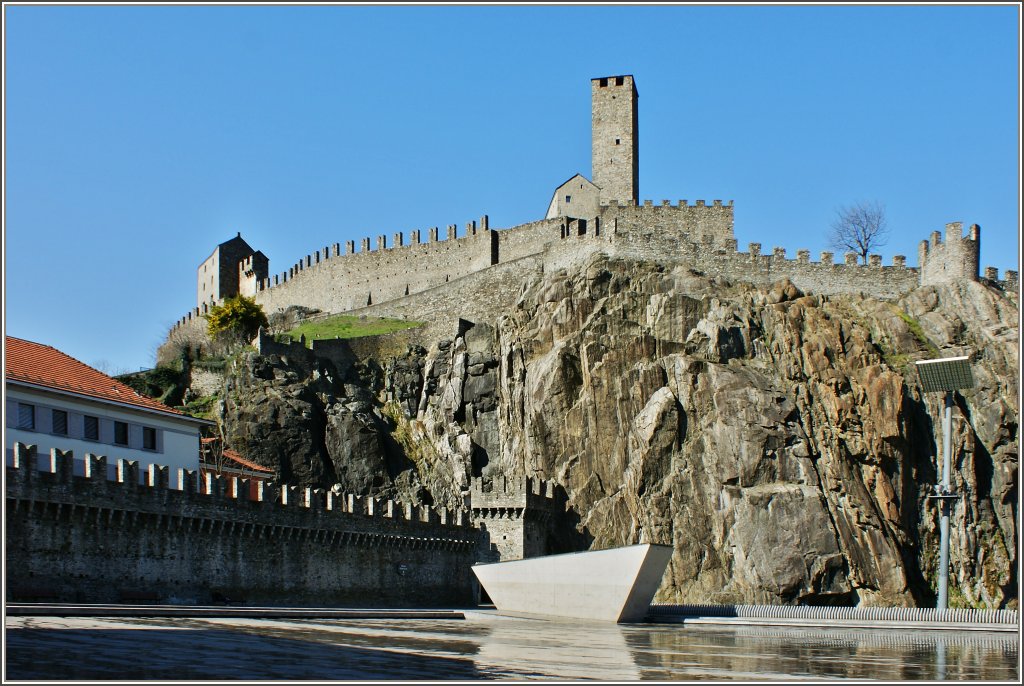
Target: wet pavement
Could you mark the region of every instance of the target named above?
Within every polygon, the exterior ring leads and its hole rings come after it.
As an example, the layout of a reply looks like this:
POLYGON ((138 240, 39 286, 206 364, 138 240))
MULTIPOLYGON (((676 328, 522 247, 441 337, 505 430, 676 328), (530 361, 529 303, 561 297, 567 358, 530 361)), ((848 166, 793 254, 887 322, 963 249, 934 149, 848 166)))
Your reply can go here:
POLYGON ((466 619, 385 619, 363 620, 313 619, 6 617, 5 680, 528 680, 532 679, 595 680, 811 680, 834 679, 1019 681, 1018 634, 689 626, 662 624, 621 625, 506 618, 487 612, 465 612, 466 619))

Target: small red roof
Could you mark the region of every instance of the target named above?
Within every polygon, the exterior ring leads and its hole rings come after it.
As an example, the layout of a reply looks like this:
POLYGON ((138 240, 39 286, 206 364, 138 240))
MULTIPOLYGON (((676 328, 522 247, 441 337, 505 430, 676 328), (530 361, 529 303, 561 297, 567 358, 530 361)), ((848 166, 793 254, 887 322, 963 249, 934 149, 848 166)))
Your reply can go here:
POLYGON ((229 449, 225 449, 223 452, 224 457, 238 463, 244 467, 256 471, 260 471, 269 473, 273 473, 274 470, 268 468, 257 464, 242 457, 240 454, 233 450, 229 449))
POLYGON ((9 381, 17 381, 150 410, 187 417, 184 413, 143 395, 126 385, 52 347, 6 335, 5 350, 5 378, 9 381))

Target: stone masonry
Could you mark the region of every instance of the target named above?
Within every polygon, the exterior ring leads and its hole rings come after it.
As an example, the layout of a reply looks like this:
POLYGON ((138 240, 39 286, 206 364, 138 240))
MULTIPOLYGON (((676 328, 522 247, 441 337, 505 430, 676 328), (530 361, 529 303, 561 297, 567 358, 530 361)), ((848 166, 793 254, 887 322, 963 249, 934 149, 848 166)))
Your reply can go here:
POLYGON ((593 182, 601 189, 600 200, 602 205, 633 202, 639 202, 638 155, 638 95, 632 75, 592 78, 592 164, 593 182))
POLYGON ((52 449, 46 469, 39 470, 35 446, 15 444, 12 466, 6 468, 7 601, 45 598, 69 602, 117 602, 143 596, 164 602, 210 603, 216 593, 253 603, 388 604, 431 606, 469 603, 475 599, 475 584, 469 567, 476 562, 509 560, 551 553, 548 522, 566 513, 565 496, 553 483, 525 478, 501 480, 488 488, 474 478, 466 509, 453 511, 365 496, 274 484, 179 470, 176 476, 157 464, 141 474, 137 462, 117 459, 115 480, 109 480, 106 456, 85 455, 85 476, 75 476, 73 453, 52 449))

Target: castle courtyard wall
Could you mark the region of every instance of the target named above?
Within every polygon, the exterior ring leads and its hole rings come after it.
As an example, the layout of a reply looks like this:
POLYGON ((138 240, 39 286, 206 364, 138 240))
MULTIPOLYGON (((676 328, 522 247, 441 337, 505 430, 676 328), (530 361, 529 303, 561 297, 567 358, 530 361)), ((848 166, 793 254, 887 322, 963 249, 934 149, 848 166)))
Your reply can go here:
POLYGON ((125 593, 152 593, 164 601, 210 603, 213 591, 254 603, 431 606, 463 604, 473 601, 472 565, 478 558, 479 535, 464 514, 354 496, 257 483, 260 500, 249 500, 251 488, 246 480, 211 478, 198 489, 195 472, 184 472, 181 488, 168 488, 168 471, 155 469, 142 484, 136 463, 118 462, 118 481, 107 481, 105 459, 92 457, 89 466, 94 478, 73 476, 70 456, 54 454, 52 472, 34 470, 34 453, 19 445, 16 466, 6 468, 6 559, 8 600, 41 592, 66 602, 119 602, 125 593))

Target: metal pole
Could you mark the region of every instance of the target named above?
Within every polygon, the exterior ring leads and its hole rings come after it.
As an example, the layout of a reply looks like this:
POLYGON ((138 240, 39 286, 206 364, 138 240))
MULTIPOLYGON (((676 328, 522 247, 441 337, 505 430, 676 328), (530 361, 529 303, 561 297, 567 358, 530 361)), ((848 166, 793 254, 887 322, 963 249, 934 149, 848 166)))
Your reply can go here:
MULTIPOLYGON (((940 538, 940 551, 937 610, 947 610, 949 563, 949 524, 950 502, 949 498, 941 498, 940 538)), ((941 495, 948 495, 950 491, 951 457, 951 419, 953 399, 953 391, 945 391, 945 405, 942 423, 943 427, 942 482, 941 495)))

